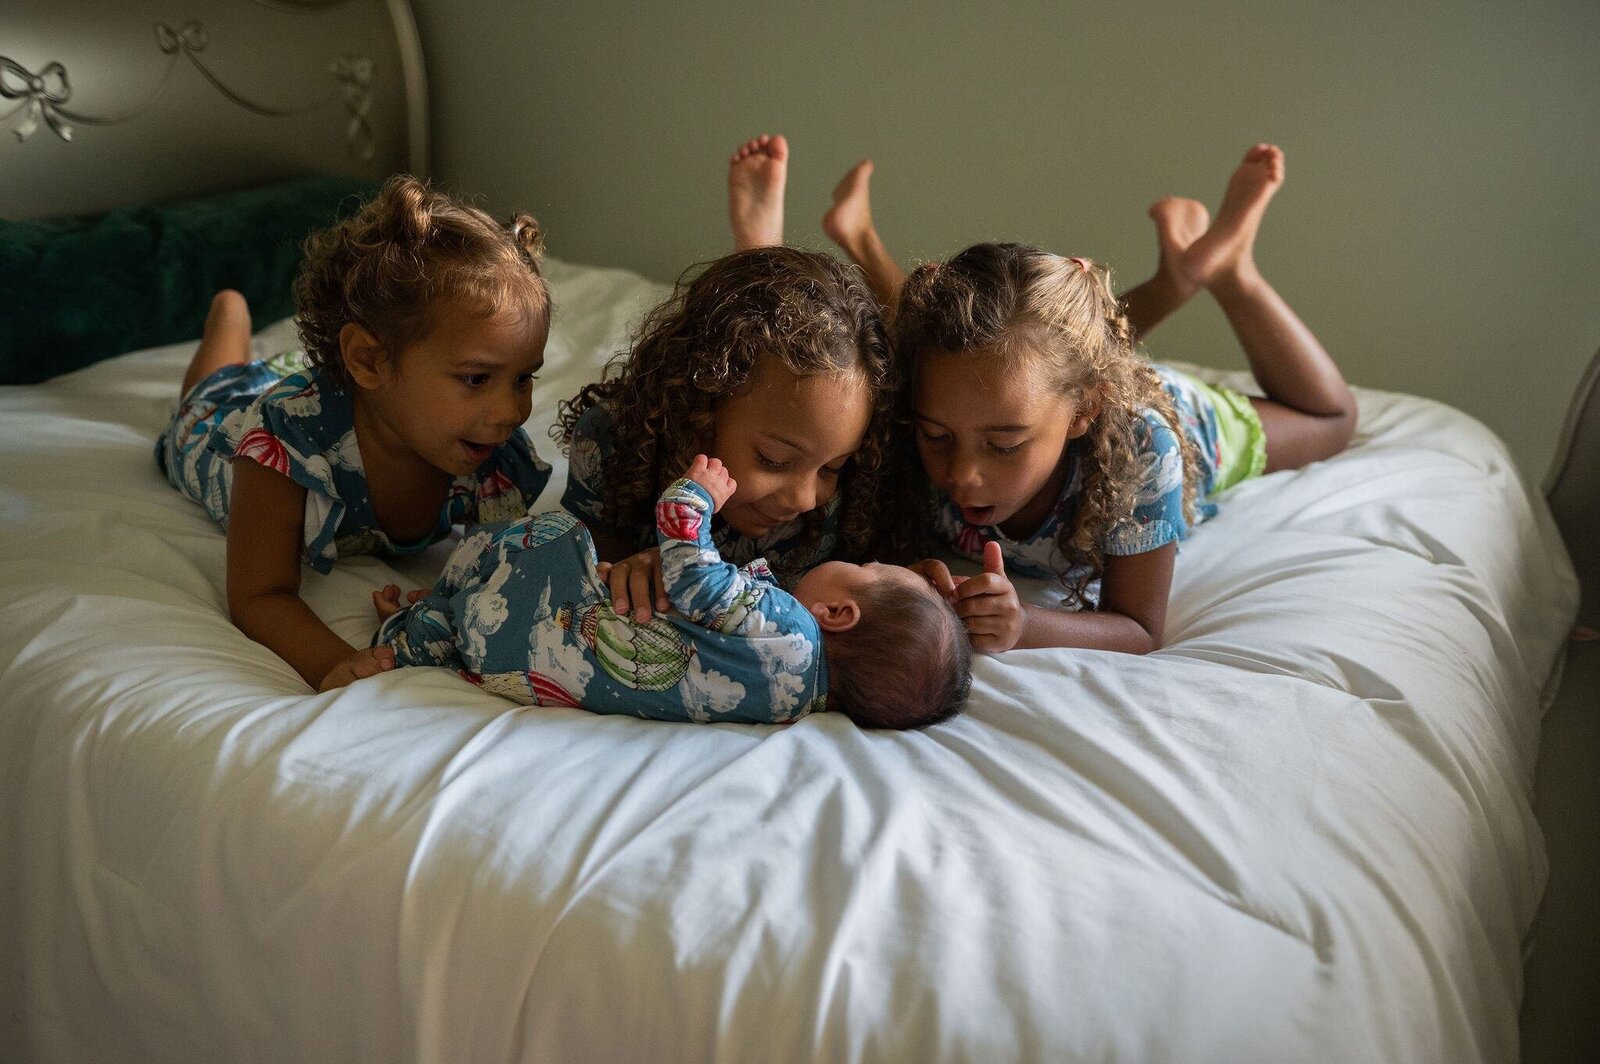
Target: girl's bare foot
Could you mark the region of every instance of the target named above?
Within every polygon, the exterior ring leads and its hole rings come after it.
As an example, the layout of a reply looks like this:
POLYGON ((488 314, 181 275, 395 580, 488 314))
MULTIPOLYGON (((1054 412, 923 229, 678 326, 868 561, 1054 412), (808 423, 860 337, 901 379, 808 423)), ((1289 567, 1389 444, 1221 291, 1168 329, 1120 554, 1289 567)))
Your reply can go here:
POLYGON ((788 148, 784 136, 764 134, 745 143, 731 156, 728 175, 730 221, 736 250, 749 248, 782 244, 783 238, 783 216, 788 148))
POLYGON ((226 365, 248 362, 251 358, 251 318, 247 302, 240 292, 225 288, 214 295, 204 326, 203 337, 182 382, 180 396, 186 395, 194 385, 226 365))
POLYGON ((1203 204, 1196 200, 1167 195, 1151 205, 1147 213, 1156 224, 1159 250, 1157 277, 1171 286, 1171 292, 1178 300, 1186 300, 1198 290, 1199 285, 1188 277, 1181 268, 1183 253, 1208 229, 1209 213, 1203 204))
POLYGON ((860 260, 864 238, 873 228, 870 209, 870 178, 875 167, 870 159, 864 159, 849 170, 832 191, 833 207, 823 216, 822 225, 825 234, 853 257, 860 260))
POLYGON ((1274 145, 1257 144, 1248 151, 1243 161, 1230 178, 1223 202, 1212 225, 1183 252, 1178 265, 1192 283, 1206 287, 1220 280, 1254 272, 1253 245, 1264 211, 1285 177, 1284 152, 1274 145))

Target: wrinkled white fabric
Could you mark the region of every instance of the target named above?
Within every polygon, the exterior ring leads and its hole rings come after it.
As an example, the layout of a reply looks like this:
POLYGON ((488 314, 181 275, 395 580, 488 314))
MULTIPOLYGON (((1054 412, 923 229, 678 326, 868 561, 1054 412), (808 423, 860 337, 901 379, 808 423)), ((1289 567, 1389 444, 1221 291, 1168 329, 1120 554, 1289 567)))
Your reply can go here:
MULTIPOLYGON (((786 727, 664 724, 509 704, 442 670, 401 670, 322 696, 227 622, 222 534, 163 481, 150 454, 193 344, 128 355, 38 387, 0 389, 0 1053, 56 1061, 1009 1061, 1506 1061, 1516 1058, 1521 952, 1546 877, 1543 846, 1530 806, 1542 695, 1576 604, 1576 589, 1551 521, 1529 498, 1501 444, 1467 416, 1426 400, 1364 391, 1357 445, 1335 460, 1245 484, 1181 547, 1164 650, 1143 658, 1070 650, 1018 652, 979 661, 969 713, 923 734, 868 733, 829 713, 786 727)), ((529 433, 556 470, 544 502, 559 498, 565 467, 544 433, 559 400, 592 378, 660 288, 623 273, 551 264, 557 319, 529 433)), ((447 544, 400 569, 366 557, 304 580, 305 597, 345 637, 363 644, 373 627, 368 591, 386 582, 429 583, 447 544)))

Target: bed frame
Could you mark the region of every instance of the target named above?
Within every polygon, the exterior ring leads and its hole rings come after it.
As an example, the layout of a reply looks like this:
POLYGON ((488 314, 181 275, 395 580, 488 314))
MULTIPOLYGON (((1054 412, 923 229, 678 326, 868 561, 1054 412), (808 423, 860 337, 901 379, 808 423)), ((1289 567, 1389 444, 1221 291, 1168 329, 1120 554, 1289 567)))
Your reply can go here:
POLYGON ((34 218, 146 205, 326 172, 376 179, 401 171, 425 175, 429 172, 427 87, 419 41, 408 0, 181 0, 176 5, 155 0, 10 0, 0 39, 0 218, 34 218))

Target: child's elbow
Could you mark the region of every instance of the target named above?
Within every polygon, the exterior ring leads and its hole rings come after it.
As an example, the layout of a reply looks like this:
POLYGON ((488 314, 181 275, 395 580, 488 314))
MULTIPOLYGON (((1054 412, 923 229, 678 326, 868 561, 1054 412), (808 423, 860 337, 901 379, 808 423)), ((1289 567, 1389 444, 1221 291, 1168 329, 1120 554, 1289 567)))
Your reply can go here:
POLYGON ((1162 628, 1158 625, 1147 625, 1130 618, 1132 622, 1128 636, 1128 645, 1124 648, 1126 652, 1137 655, 1146 655, 1160 648, 1162 643, 1162 628))

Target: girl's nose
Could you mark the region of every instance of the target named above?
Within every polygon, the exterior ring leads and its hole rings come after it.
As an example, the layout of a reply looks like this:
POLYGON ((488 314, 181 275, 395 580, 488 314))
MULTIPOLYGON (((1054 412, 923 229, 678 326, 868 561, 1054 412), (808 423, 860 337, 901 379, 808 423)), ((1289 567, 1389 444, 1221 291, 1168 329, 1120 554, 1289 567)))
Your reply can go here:
POLYGON ((980 467, 977 461, 970 457, 956 457, 951 460, 947 470, 947 484, 951 487, 966 487, 975 486, 981 483, 980 467))
POLYGON ((812 477, 807 477, 788 482, 780 496, 785 506, 799 513, 804 513, 816 508, 818 497, 816 480, 812 477))
POLYGON ((496 410, 496 418, 500 424, 514 427, 519 426, 526 421, 531 412, 531 399, 514 390, 510 395, 503 397, 496 410))

